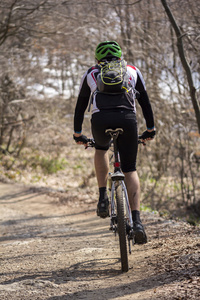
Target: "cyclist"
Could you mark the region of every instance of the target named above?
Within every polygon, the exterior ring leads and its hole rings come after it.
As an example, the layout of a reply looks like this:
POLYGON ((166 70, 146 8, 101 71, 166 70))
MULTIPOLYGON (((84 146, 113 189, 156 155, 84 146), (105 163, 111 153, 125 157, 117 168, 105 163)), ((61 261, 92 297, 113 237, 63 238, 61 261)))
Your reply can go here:
POLYGON ((74 140, 79 144, 87 145, 87 137, 82 134, 82 125, 85 111, 88 105, 90 97, 92 97, 92 109, 91 126, 93 137, 95 141, 95 151, 94 162, 99 191, 99 201, 97 205, 97 215, 103 218, 109 216, 109 204, 106 186, 109 170, 109 160, 107 151, 109 147, 110 137, 105 134, 105 130, 109 128, 122 128, 124 133, 118 137, 118 145, 121 163, 121 167, 125 177, 133 220, 135 236, 135 242, 139 244, 147 243, 147 238, 140 216, 140 185, 138 175, 136 169, 136 161, 138 145, 138 136, 135 104, 136 94, 140 106, 141 106, 147 129, 142 133, 142 141, 153 139, 155 135, 154 120, 152 109, 147 92, 146 93, 145 84, 141 73, 137 67, 130 65, 126 65, 126 71, 129 77, 129 84, 132 88, 127 93, 110 95, 108 94, 96 92, 97 88, 97 76, 100 72, 99 63, 106 61, 119 60, 123 60, 122 51, 118 43, 114 41, 106 41, 100 43, 95 50, 95 57, 97 64, 86 71, 82 78, 74 116, 74 140))

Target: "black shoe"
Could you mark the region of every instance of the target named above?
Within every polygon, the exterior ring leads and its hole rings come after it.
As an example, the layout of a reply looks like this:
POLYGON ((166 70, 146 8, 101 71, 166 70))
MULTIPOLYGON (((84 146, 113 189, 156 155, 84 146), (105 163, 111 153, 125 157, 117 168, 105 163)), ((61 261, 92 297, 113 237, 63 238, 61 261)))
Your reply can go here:
POLYGON ((97 209, 97 216, 100 216, 101 218, 105 218, 109 216, 109 203, 108 199, 103 199, 105 200, 101 200, 98 202, 97 209))
POLYGON ((147 237, 143 226, 142 223, 138 222, 134 222, 133 227, 134 235, 135 239, 135 243, 138 244, 143 244, 147 243, 147 237))

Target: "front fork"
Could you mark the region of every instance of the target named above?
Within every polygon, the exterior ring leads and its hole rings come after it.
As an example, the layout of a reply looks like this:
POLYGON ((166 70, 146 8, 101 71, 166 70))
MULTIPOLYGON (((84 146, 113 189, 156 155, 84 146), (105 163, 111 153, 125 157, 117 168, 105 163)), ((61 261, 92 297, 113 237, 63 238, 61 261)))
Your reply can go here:
POLYGON ((114 199, 115 183, 116 182, 112 181, 111 177, 111 173, 109 173, 108 184, 109 185, 110 197, 111 210, 110 217, 110 230, 114 232, 116 236, 117 230, 117 216, 115 203, 114 199))

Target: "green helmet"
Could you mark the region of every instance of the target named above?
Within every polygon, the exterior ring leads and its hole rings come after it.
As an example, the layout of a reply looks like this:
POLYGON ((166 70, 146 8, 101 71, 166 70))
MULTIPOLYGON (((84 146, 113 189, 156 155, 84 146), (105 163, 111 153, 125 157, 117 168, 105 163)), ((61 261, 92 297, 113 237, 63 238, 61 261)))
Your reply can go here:
POLYGON ((120 58, 122 56, 122 52, 120 47, 118 43, 114 41, 107 41, 99 43, 95 51, 95 58, 99 61, 100 61, 105 58, 110 57, 116 57, 120 58))

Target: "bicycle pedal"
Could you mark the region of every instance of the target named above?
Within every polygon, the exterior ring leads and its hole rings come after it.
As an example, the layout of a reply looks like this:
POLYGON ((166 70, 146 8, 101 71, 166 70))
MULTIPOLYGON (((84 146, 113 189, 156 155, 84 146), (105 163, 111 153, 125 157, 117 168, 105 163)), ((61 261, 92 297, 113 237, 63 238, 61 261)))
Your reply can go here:
POLYGON ((134 234, 133 230, 130 230, 128 234, 128 239, 130 240, 134 240, 134 234))

